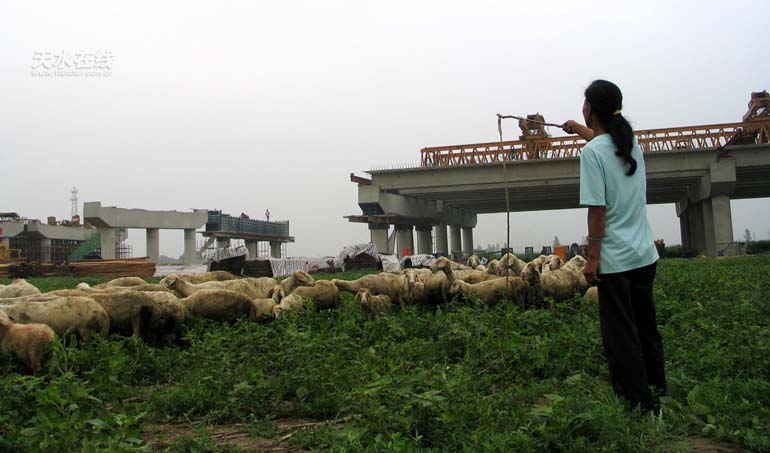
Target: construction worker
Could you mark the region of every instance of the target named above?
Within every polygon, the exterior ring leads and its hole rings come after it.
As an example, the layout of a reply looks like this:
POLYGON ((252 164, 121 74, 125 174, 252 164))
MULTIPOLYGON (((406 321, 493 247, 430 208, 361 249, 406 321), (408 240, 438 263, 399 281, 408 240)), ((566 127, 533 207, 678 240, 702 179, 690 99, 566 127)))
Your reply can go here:
POLYGON ((622 114, 622 93, 614 83, 596 79, 585 91, 583 114, 586 126, 571 120, 562 126, 566 133, 576 133, 588 141, 580 155, 580 204, 588 207, 588 256, 584 274, 588 282, 598 286, 602 340, 615 393, 626 400, 630 406, 657 413, 660 409, 653 397, 650 386, 660 395, 666 392, 662 338, 658 330, 652 290, 658 257, 646 211, 646 180, 644 159, 631 127, 622 114))
POLYGON ((266 219, 269 223, 270 219, 270 213, 269 209, 266 209, 265 214, 266 219))

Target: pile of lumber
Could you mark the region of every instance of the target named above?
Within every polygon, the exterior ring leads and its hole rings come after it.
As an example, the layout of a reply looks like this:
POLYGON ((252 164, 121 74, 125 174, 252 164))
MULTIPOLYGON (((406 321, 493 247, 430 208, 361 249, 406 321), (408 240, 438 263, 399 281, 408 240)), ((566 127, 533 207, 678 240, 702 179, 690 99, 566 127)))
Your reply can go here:
POLYGON ((19 278, 65 276, 76 277, 99 277, 112 278, 132 276, 144 278, 151 278, 155 273, 155 265, 146 258, 135 258, 133 259, 98 260, 90 260, 74 262, 67 264, 43 263, 28 263, 23 260, 19 262, 7 262, 0 263, 0 278, 19 278))
POLYGON ((6 279, 11 278, 11 267, 19 264, 26 263, 26 258, 17 258, 15 259, 9 259, 0 261, 0 278, 6 279))
POLYGON ((9 272, 9 278, 49 277, 58 276, 72 276, 70 269, 67 266, 50 263, 23 262, 10 267, 9 272))
POLYGON ((151 278, 155 273, 155 264, 151 262, 145 257, 141 258, 106 260, 89 260, 70 263, 69 266, 74 277, 83 277, 87 276, 96 277, 107 277, 112 278, 134 276, 144 278, 151 278))

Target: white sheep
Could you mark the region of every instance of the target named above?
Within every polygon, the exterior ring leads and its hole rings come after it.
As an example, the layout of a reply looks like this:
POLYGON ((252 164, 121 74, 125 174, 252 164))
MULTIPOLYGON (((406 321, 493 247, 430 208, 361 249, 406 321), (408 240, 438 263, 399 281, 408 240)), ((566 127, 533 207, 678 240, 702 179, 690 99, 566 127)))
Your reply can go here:
POLYGON ((18 360, 31 369, 35 376, 41 370, 46 356, 49 351, 49 346, 55 339, 55 334, 49 326, 37 323, 27 324, 18 324, 13 322, 5 312, 0 311, 0 352, 7 355, 14 355, 18 360))
POLYGON ((129 287, 146 284, 147 282, 141 278, 131 276, 133 277, 122 277, 111 280, 107 282, 95 285, 94 288, 99 289, 114 287, 129 287))
POLYGON ((221 322, 226 322, 231 323, 243 318, 250 319, 255 319, 255 308, 251 298, 241 292, 224 289, 199 289, 189 296, 180 300, 186 309, 186 312, 190 317, 208 319, 221 322))
POLYGON ((88 339, 94 333, 104 336, 108 334, 110 325, 109 318, 104 308, 92 299, 85 297, 57 297, 45 302, 21 302, 10 305, 0 305, 0 311, 4 312, 17 323, 27 324, 32 323, 40 323, 48 325, 60 336, 64 336, 73 331, 83 340, 88 339))
MULTIPOLYGON (((345 291, 354 294, 365 288, 370 290, 372 294, 377 295, 384 294, 389 296, 394 303, 404 304, 410 303, 415 299, 411 288, 407 271, 401 274, 383 273, 367 275, 355 280, 350 281, 337 279, 330 280, 340 291, 345 291)), ((423 270, 415 269, 408 270, 419 274, 423 270)))
POLYGON ((390 297, 386 295, 372 295, 371 291, 365 288, 356 293, 355 301, 360 303, 365 317, 370 320, 378 319, 382 315, 392 311, 393 304, 390 297))
POLYGON ((294 312, 301 311, 305 306, 307 301, 302 297, 296 294, 290 294, 282 297, 279 304, 275 305, 272 310, 273 316, 276 318, 280 318, 283 313, 290 312, 294 312))
POLYGON ((0 299, 22 297, 24 296, 40 294, 41 292, 38 288, 30 284, 24 279, 15 279, 11 285, 0 285, 0 299))
POLYGON ((228 290, 242 293, 252 299, 265 298, 269 297, 272 289, 279 283, 275 279, 267 277, 255 278, 246 278, 234 280, 218 281, 211 281, 199 284, 193 284, 181 279, 174 274, 170 274, 163 281, 164 286, 175 291, 183 297, 188 297, 201 290, 228 290))

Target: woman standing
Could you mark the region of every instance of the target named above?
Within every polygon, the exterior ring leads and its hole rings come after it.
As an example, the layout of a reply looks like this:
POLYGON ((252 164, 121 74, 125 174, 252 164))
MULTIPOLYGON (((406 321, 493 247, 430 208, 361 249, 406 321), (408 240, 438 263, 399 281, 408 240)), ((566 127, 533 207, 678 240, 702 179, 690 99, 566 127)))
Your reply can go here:
POLYGON ((664 394, 666 389, 662 341, 658 331, 652 291, 658 257, 646 212, 646 177, 643 157, 630 125, 622 114, 622 93, 614 83, 596 79, 585 91, 585 100, 582 111, 586 127, 571 120, 562 125, 566 133, 577 133, 588 142, 582 150, 580 160, 580 204, 588 207, 588 262, 584 270, 587 281, 598 286, 600 305, 600 321, 603 343, 613 387, 616 394, 628 401, 631 407, 640 406, 643 411, 657 410, 649 387, 653 386, 657 394, 664 394))

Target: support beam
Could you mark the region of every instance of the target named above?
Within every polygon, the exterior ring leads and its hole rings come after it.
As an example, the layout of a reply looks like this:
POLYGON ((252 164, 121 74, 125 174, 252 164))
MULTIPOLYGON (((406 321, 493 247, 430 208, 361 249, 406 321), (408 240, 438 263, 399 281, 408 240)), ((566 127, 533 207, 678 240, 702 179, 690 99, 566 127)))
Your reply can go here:
POLYGON ((216 240, 217 247, 218 249, 222 249, 230 247, 231 243, 231 238, 227 237, 217 237, 216 240))
POLYGON ((116 237, 115 232, 113 228, 108 227, 106 228, 98 228, 97 230, 100 235, 100 244, 101 252, 100 254, 101 258, 107 260, 116 258, 116 243, 115 245, 116 237))
POLYGON ((463 227, 462 230, 463 257, 469 257, 473 252, 474 247, 473 242, 473 228, 467 227, 463 227))
POLYGON ((733 255, 738 253, 733 247, 734 241, 731 213, 730 197, 719 195, 711 198, 711 203, 714 247, 715 255, 719 256, 726 255, 733 255))
POLYGON ((462 249, 461 234, 461 227, 458 225, 450 225, 449 229, 450 237, 450 245, 449 256, 453 257, 458 254, 461 254, 462 249))
POLYGON ((280 259, 282 257, 281 254, 281 242, 274 241, 270 241, 270 247, 271 257, 274 258, 280 259))
POLYGON ((417 253, 422 254, 432 254, 432 225, 421 225, 416 227, 417 233, 417 253))
POLYGON ((258 241, 254 240, 246 239, 245 243, 247 250, 248 255, 248 259, 253 260, 257 258, 258 256, 258 241))
POLYGON ((184 247, 183 264, 195 264, 196 248, 196 229, 184 229, 184 247))
POLYGON ((152 263, 158 263, 160 254, 159 251, 159 229, 155 228, 146 228, 146 254, 149 259, 152 263))
POLYGON ((400 260, 404 255, 405 249, 408 249, 408 254, 414 254, 414 244, 413 239, 412 226, 404 225, 398 225, 396 228, 396 254, 400 260))
POLYGON ((736 248, 732 246, 734 242, 732 224, 730 202, 730 195, 734 192, 736 183, 736 167, 735 160, 731 158, 724 158, 710 164, 708 173, 702 176, 697 185, 688 188, 685 194, 676 206, 677 214, 680 218, 680 230, 682 234, 682 244, 684 249, 698 253, 704 253, 709 256, 730 255, 737 253, 736 248))
POLYGON ((448 238, 447 231, 447 224, 440 224, 435 226, 436 244, 436 253, 441 253, 445 255, 449 254, 448 238))
POLYGON ((390 254, 388 238, 389 228, 389 224, 371 223, 369 224, 370 236, 371 242, 375 244, 375 246, 380 254, 390 254))
POLYGON ((40 262, 47 263, 52 262, 52 254, 51 239, 46 238, 41 240, 41 249, 40 262))

